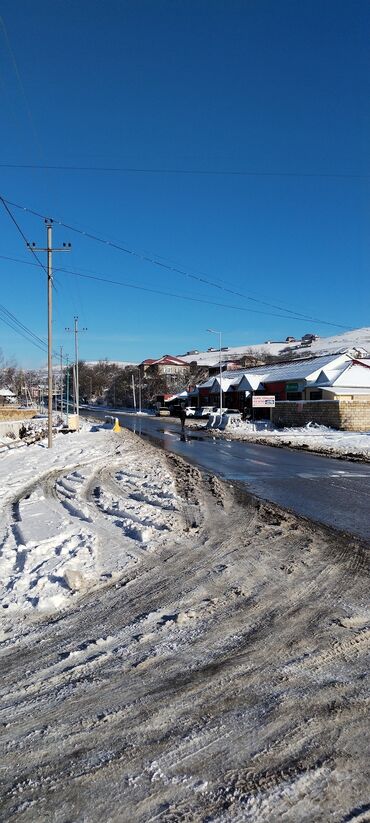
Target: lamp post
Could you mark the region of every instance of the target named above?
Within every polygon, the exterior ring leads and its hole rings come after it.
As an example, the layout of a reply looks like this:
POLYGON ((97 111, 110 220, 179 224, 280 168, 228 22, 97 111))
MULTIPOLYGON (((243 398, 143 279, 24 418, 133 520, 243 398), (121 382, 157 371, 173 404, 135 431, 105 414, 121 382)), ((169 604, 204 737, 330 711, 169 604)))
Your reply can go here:
POLYGON ((219 335, 219 358, 220 380, 220 415, 222 416, 223 411, 222 394, 222 363, 221 358, 222 336, 222 332, 207 328, 207 332, 219 335))

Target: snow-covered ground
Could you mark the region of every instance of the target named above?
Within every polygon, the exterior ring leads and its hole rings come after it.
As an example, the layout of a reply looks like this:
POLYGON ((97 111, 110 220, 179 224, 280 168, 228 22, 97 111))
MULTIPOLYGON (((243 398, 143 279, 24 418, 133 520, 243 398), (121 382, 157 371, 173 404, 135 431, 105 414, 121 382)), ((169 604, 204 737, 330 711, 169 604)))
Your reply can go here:
POLYGON ((61 608, 79 591, 85 591, 120 574, 125 567, 136 562, 142 552, 155 550, 167 532, 176 533, 177 522, 181 517, 173 480, 166 469, 163 455, 155 453, 152 462, 147 454, 144 462, 124 437, 104 428, 84 424, 84 429, 78 433, 56 436, 52 450, 48 450, 44 441, 0 455, 0 483, 1 517, 0 541, 2 548, 0 563, 1 582, 0 605, 5 615, 13 611, 48 611, 61 608))
POLYGON ((276 506, 259 501, 157 449, 128 431, 84 430, 79 433, 57 436, 52 451, 41 443, 0 454, 0 566, 2 574, 1 627, 0 731, 2 743, 0 817, 4 823, 66 823, 206 821, 217 823, 274 823, 366 821, 370 775, 366 711, 368 706, 367 672, 370 643, 366 549, 358 541, 301 520, 276 506))
MULTIPOLYGON (((299 340, 289 343, 284 341, 267 343, 263 342, 249 345, 242 345, 231 347, 222 352, 222 361, 237 359, 248 353, 262 353, 266 355, 279 355, 283 350, 288 351, 298 357, 305 357, 321 355, 358 348, 370 352, 370 326, 327 337, 320 337, 306 347, 301 347, 299 340)), ((199 365, 216 365, 219 361, 219 349, 212 352, 204 351, 194 355, 181 356, 187 363, 196 360, 199 365)), ((308 333, 312 330, 308 328, 308 333)))
MULTIPOLYGON (((341 431, 321 425, 310 423, 303 427, 290 427, 275 429, 270 423, 262 421, 254 423, 229 416, 226 426, 224 423, 221 430, 210 428, 210 433, 227 438, 257 442, 272 445, 288 446, 326 453, 335 456, 355 456, 366 460, 370 459, 370 432, 359 432, 341 431)), ((192 420, 190 425, 195 425, 192 420)))

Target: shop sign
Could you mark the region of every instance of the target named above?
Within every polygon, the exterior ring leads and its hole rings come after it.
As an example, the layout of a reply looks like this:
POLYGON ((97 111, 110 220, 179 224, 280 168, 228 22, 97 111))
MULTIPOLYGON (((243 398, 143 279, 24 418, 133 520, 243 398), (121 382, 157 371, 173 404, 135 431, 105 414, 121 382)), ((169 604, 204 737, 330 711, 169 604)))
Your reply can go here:
POLYGON ((254 395, 252 399, 252 405, 254 408, 259 407, 275 407, 275 395, 268 395, 262 396, 254 395))

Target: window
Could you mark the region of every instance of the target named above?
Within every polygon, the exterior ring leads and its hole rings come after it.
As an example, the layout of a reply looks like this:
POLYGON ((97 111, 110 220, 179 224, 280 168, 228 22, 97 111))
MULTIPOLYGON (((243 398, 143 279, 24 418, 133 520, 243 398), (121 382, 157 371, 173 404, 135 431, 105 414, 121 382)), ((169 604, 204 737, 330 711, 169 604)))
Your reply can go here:
POLYGON ((318 390, 314 391, 311 391, 310 394, 310 400, 322 400, 322 390, 318 390))

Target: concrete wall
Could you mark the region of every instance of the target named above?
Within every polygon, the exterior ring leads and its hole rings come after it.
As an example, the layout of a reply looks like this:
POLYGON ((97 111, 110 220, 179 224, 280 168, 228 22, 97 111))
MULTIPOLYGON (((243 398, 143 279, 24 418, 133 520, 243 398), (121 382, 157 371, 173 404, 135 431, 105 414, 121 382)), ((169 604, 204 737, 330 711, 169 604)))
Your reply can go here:
POLYGON ((370 403, 365 400, 344 400, 323 401, 277 401, 275 408, 271 409, 271 420, 275 426, 303 426, 310 422, 328 426, 338 429, 353 431, 370 431, 370 403))

